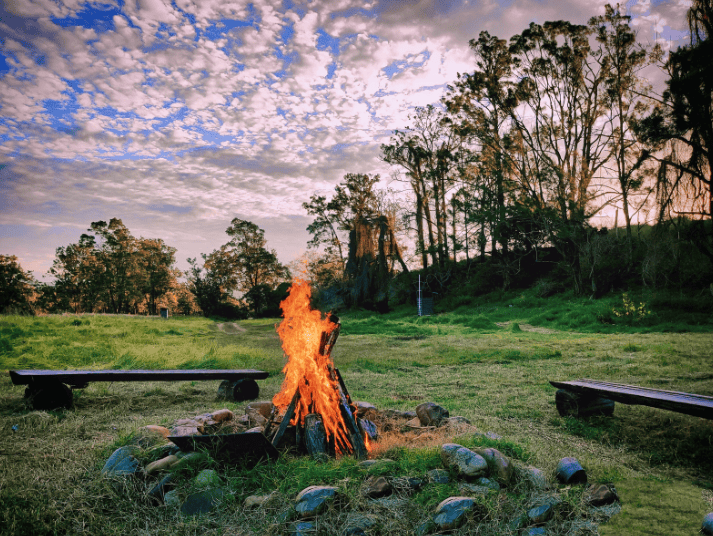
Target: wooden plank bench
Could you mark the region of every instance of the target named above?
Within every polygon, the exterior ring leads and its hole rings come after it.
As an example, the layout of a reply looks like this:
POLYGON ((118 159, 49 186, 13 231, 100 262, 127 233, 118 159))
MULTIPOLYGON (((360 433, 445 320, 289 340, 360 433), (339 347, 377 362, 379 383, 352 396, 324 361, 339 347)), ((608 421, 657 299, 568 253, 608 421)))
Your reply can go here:
POLYGON ((259 396, 259 388, 255 380, 268 378, 269 373, 257 370, 224 369, 212 370, 198 369, 200 370, 11 370, 9 374, 14 385, 28 385, 24 395, 35 409, 52 409, 60 407, 71 408, 73 401, 73 395, 71 389, 84 388, 91 382, 172 381, 223 380, 219 388, 219 396, 240 401, 254 399, 259 396))
POLYGON ((558 411, 561 416, 573 415, 578 417, 596 414, 612 415, 614 408, 614 402, 632 405, 641 405, 673 411, 702 418, 713 419, 713 397, 701 395, 606 382, 588 379, 580 379, 575 381, 550 381, 551 385, 558 388, 556 395, 556 403, 558 411))

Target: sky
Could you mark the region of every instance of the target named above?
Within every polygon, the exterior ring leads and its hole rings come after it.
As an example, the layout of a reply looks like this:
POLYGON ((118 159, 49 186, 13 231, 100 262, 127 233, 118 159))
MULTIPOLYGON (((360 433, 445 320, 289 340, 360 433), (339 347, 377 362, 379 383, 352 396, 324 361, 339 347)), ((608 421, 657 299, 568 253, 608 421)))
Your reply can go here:
MULTIPOLYGON (((306 251, 310 218, 301 205, 315 194, 328 195, 347 173, 379 173, 384 187, 392 180, 394 170, 380 160, 380 145, 389 141, 394 129, 406 127, 414 107, 437 103, 457 75, 475 69, 468 42, 484 30, 507 40, 534 22, 563 19, 582 24, 604 11, 605 0, 316 0, 305 2, 289 0, 127 0, 91 2, 80 0, 0 0, 0 254, 16 255, 21 265, 41 280, 53 263, 56 248, 77 242, 93 221, 120 218, 135 237, 160 238, 175 248, 178 268, 187 269, 186 259, 213 251, 229 240, 225 232, 233 218, 248 219, 264 229, 268 248, 275 249, 281 262, 288 263, 306 251)), ((659 42, 667 49, 683 42, 688 1, 631 0, 624 5, 643 44, 659 42)))

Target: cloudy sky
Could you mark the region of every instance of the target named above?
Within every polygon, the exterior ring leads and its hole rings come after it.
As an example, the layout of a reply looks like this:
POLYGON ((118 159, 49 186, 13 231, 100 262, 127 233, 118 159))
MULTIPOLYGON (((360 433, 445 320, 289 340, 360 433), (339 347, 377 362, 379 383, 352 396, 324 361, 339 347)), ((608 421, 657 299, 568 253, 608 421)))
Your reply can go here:
MULTIPOLYGON (((392 172, 379 159, 379 145, 388 141, 393 129, 405 127, 413 107, 436 103, 457 73, 473 70, 468 41, 483 30, 506 39, 535 22, 564 19, 580 24, 603 11, 604 0, 316 0, 304 3, 290 0, 105 0, 0 0, 0 254, 13 254, 39 278, 51 266, 56 247, 76 242, 92 221, 120 218, 136 237, 161 238, 176 249, 179 268, 186 269, 186 258, 209 252, 227 241, 226 228, 235 216, 255 222, 266 231, 268 244, 285 264, 306 251, 308 217, 300 205, 316 192, 328 194, 346 173, 380 173, 386 183, 392 172)), ((674 46, 683 36, 687 0, 632 0, 625 5, 643 42, 674 46)))

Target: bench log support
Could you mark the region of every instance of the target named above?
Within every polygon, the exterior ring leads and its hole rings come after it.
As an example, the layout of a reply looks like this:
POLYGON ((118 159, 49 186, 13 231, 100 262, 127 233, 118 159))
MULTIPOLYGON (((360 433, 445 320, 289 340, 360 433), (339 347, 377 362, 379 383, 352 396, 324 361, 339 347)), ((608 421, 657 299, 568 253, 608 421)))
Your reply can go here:
POLYGON ((49 370, 17 370, 9 372, 13 385, 27 385, 25 396, 34 409, 45 410, 60 408, 71 408, 73 404, 72 389, 85 388, 90 382, 141 381, 149 382, 166 381, 223 380, 218 391, 219 398, 240 401, 255 399, 259 396, 259 386, 255 380, 264 379, 270 375, 266 372, 255 370, 234 370, 230 369, 208 370, 49 370))
POLYGON ((713 420, 713 397, 702 395, 621 384, 585 379, 571 381, 550 381, 550 384, 559 389, 556 394, 556 405, 561 416, 570 415, 585 416, 597 413, 607 415, 613 414, 614 402, 632 405, 643 405, 713 420))

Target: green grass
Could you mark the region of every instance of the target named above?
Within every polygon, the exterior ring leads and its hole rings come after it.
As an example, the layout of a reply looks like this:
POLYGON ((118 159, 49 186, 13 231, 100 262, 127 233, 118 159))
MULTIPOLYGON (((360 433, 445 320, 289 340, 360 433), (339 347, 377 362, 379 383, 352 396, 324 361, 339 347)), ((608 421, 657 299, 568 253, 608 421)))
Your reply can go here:
MULTIPOLYGON (((606 313, 621 303, 620 297, 599 301, 577 300, 567 294, 545 300, 526 295, 501 293, 427 317, 415 318, 413 308, 402 307, 382 316, 359 311, 342 315, 342 331, 332 356, 355 400, 366 400, 382 408, 412 410, 421 402, 434 401, 469 419, 481 432, 495 431, 502 439, 473 435, 453 439, 470 447, 496 447, 508 456, 552 473, 560 457, 575 455, 586 469, 591 482, 614 482, 621 494, 623 511, 600 529, 603 534, 696 534, 705 511, 710 511, 713 429, 711 421, 644 407, 618 405, 612 418, 571 419, 558 416, 549 380, 585 377, 713 396, 713 375, 710 371, 711 326, 703 297, 694 305, 673 298, 647 297, 658 321, 602 323, 606 313)), ((0 525, 8 535, 85 533, 98 534, 247 534, 280 533, 273 524, 300 489, 316 483, 342 486, 352 509, 367 508, 358 498, 358 486, 369 473, 420 477, 441 464, 435 447, 397 446, 382 453, 395 463, 363 472, 351 458, 325 463, 289 456, 253 467, 221 467, 231 498, 225 512, 196 521, 181 520, 170 510, 136 501, 152 482, 134 484, 142 489, 113 488, 97 474, 108 454, 145 424, 163 424, 223 407, 242 412, 242 405, 215 401, 218 382, 145 383, 96 383, 76 392, 74 410, 42 413, 27 409, 22 399, 23 388, 12 386, 7 374, 0 375, 0 499, 0 525), (262 513, 242 514, 239 505, 248 494, 276 492, 276 502, 262 513)), ((271 377, 261 383, 261 399, 270 399, 280 386, 284 361, 273 319, 238 322, 245 331, 223 332, 216 322, 201 318, 150 319, 139 317, 86 316, 0 317, 0 369, 29 368, 149 368, 253 368, 270 371, 271 377)), ((426 487, 412 498, 414 509, 404 514, 410 523, 419 524, 442 498, 459 493, 456 486, 426 487)), ((565 518, 581 499, 581 490, 570 490, 559 515, 565 518)), ((478 506, 486 513, 504 515, 496 500, 478 506)), ((206 457, 193 470, 216 464, 206 457)), ((318 525, 318 534, 328 534, 333 527, 318 525)), ((340 521, 335 511, 324 519, 340 521)))

